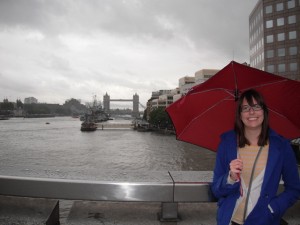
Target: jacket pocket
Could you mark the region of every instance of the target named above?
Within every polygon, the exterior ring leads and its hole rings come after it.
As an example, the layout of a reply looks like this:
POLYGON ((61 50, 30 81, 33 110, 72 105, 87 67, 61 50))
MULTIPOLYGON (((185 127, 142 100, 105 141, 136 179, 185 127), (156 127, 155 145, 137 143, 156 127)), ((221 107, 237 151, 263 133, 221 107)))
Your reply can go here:
POLYGON ((277 219, 275 214, 271 212, 270 208, 268 206, 269 202, 269 198, 260 198, 253 210, 250 213, 245 222, 245 225, 254 225, 252 224, 259 225, 279 225, 279 221, 277 219))

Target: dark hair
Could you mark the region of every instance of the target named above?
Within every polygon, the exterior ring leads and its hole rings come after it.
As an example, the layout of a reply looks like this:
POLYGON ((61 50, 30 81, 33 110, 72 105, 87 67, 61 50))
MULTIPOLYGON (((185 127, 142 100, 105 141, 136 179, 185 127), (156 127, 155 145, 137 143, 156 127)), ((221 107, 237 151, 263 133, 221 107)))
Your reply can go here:
POLYGON ((262 95, 254 89, 250 89, 242 93, 238 100, 237 105, 235 119, 235 124, 234 128, 237 134, 238 142, 238 146, 240 147, 244 147, 247 143, 247 145, 251 145, 249 141, 245 136, 244 128, 244 124, 240 118, 241 112, 242 103, 244 99, 247 101, 250 106, 254 106, 253 99, 255 99, 257 103, 257 104, 261 106, 264 112, 264 120, 263 120, 261 132, 259 136, 258 143, 259 146, 263 146, 267 144, 268 142, 269 125, 268 118, 268 109, 266 105, 262 95))

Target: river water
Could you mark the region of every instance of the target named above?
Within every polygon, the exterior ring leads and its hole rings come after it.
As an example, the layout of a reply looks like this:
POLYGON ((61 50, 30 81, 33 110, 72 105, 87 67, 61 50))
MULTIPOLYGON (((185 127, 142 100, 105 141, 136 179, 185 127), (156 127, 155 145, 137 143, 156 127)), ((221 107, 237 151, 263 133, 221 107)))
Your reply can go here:
MULTIPOLYGON (((10 120, 0 121, 0 171, 2 175, 9 175, 13 173, 18 175, 29 174, 41 177, 57 173, 69 173, 86 174, 90 171, 104 170, 125 171, 123 170, 145 171, 170 170, 168 171, 185 170, 212 170, 214 165, 215 153, 197 146, 176 140, 175 135, 168 135, 151 132, 140 132, 130 129, 99 129, 94 132, 81 132, 80 129, 81 120, 69 117, 57 117, 53 118, 11 118, 10 120)), ((110 123, 130 123, 130 120, 116 119, 107 122, 110 123)))
MULTIPOLYGON (((118 174, 118 172, 134 171, 143 174, 154 171, 208 171, 213 170, 215 158, 215 153, 197 146, 176 140, 175 135, 168 135, 151 132, 139 132, 132 129, 99 129, 93 132, 80 132, 81 120, 68 117, 56 117, 54 118, 12 118, 9 120, 0 121, 0 175, 26 176, 56 178, 93 179, 102 179, 105 174, 107 180, 114 180, 113 174, 118 174)), ((60 210, 61 224, 67 224, 67 219, 74 201, 60 200, 60 210)), ((131 123, 131 120, 118 119, 105 122, 107 123, 131 123)))

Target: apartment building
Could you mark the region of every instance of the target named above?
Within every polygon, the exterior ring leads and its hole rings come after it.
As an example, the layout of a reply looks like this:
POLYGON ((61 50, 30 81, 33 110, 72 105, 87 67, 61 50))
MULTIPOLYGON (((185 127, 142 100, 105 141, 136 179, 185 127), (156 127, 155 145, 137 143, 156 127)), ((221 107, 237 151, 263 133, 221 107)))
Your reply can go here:
POLYGON ((179 79, 179 84, 180 94, 182 94, 182 95, 187 93, 195 84, 195 77, 186 76, 179 79))
POLYGON ((162 107, 166 107, 173 102, 169 99, 172 97, 173 97, 172 90, 160 90, 158 91, 152 92, 152 96, 151 97, 148 101, 147 106, 147 108, 150 108, 150 111, 155 108, 162 107))
POLYGON ((205 82, 207 80, 213 76, 218 72, 221 70, 213 69, 204 69, 197 71, 195 74, 195 83, 198 84, 205 82))
POLYGON ((250 66, 288 78, 300 81, 300 4, 300 0, 259 0, 249 17, 249 35, 250 57, 250 66))
POLYGON ((178 81, 178 85, 179 86, 174 89, 170 90, 161 90, 153 92, 151 98, 148 100, 147 105, 147 118, 149 118, 149 113, 150 115, 151 110, 161 107, 165 108, 182 97, 184 95, 193 87, 198 84, 202 83, 216 74, 219 70, 213 69, 203 69, 198 71, 196 71, 194 76, 185 76, 179 79, 178 81))

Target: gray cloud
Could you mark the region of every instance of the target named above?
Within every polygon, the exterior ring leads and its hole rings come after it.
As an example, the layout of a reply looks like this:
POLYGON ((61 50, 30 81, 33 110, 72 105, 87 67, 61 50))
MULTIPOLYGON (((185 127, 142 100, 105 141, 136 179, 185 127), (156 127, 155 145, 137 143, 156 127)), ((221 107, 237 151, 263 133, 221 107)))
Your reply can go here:
POLYGON ((60 103, 72 96, 86 100, 90 100, 93 93, 103 94, 107 91, 118 98, 138 92, 143 104, 151 96, 151 92, 160 89, 169 89, 177 87, 179 77, 193 74, 198 70, 205 68, 213 68, 220 69, 225 66, 233 59, 242 62, 249 60, 248 39, 248 18, 257 0, 240 1, 236 0, 229 0, 225 2, 201 0, 112 0, 66 0, 62 1, 56 0, 47 1, 43 0, 0 0, 0 99, 6 96, 12 96, 11 101, 15 100, 16 96, 23 98, 32 95, 44 102, 50 101, 60 103))

